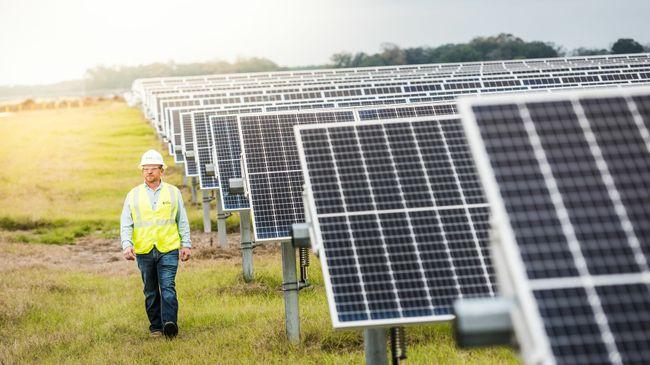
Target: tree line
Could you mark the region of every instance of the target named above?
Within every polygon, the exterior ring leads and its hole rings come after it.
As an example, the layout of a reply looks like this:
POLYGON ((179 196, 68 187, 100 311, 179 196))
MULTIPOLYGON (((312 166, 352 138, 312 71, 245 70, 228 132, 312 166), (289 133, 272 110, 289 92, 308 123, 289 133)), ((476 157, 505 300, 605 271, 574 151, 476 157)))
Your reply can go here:
POLYGON ((122 66, 113 67, 99 66, 88 70, 84 78, 86 90, 128 88, 135 78, 169 76, 188 76, 192 75, 289 70, 293 69, 359 67, 381 66, 411 64, 486 61, 497 60, 542 58, 548 58, 564 56, 579 56, 646 52, 650 51, 650 45, 645 47, 635 40, 627 38, 619 39, 613 43, 610 49, 601 49, 579 48, 568 52, 553 43, 534 41, 528 42, 510 34, 500 34, 495 36, 477 37, 466 43, 445 44, 437 47, 424 47, 402 48, 394 44, 383 44, 380 52, 372 54, 343 52, 332 55, 329 64, 292 68, 282 67, 265 58, 255 58, 239 59, 232 63, 221 61, 178 64, 173 62, 165 63, 157 63, 132 67, 122 66))
POLYGON ((360 52, 355 54, 347 53, 337 53, 331 57, 332 67, 363 67, 409 64, 468 62, 519 59, 544 58, 567 56, 580 56, 650 52, 650 45, 645 47, 633 39, 625 38, 619 39, 613 43, 610 49, 592 49, 583 47, 567 52, 560 47, 552 43, 536 41, 527 42, 510 34, 501 34, 490 37, 477 37, 467 43, 447 44, 436 47, 419 47, 402 49, 393 44, 383 44, 381 53, 367 54, 360 52))
POLYGON ((528 42, 511 34, 503 34, 494 36, 477 37, 466 43, 453 43, 432 47, 423 47, 401 48, 394 44, 387 43, 382 45, 380 52, 369 54, 362 52, 353 53, 343 52, 332 55, 328 64, 289 68, 281 66, 265 58, 241 58, 232 63, 221 61, 186 63, 157 63, 135 66, 97 66, 86 71, 83 80, 76 80, 50 85, 27 87, 28 86, 0 87, 0 96, 35 94, 43 94, 38 92, 69 94, 71 89, 75 89, 87 95, 108 90, 122 90, 129 89, 133 81, 138 78, 172 76, 183 76, 230 73, 274 71, 316 68, 364 67, 412 64, 487 61, 496 60, 542 58, 650 52, 650 45, 643 45, 633 39, 623 38, 616 40, 609 49, 595 49, 583 47, 568 51, 559 46, 549 42, 533 41, 528 42))

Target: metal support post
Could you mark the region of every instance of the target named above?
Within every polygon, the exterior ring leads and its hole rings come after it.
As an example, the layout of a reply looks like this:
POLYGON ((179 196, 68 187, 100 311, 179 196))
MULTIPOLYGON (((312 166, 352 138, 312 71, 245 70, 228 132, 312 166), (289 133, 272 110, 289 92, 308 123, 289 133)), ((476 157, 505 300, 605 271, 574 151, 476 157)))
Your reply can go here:
POLYGON ((217 217, 217 225, 218 243, 221 248, 225 248, 228 246, 227 237, 226 219, 230 215, 225 213, 221 205, 220 198, 220 190, 215 190, 217 217))
POLYGON ((364 330, 364 346, 366 362, 367 365, 387 365, 386 333, 385 328, 369 328, 364 330))
POLYGON ((241 245, 242 255, 242 259, 243 275, 245 282, 249 282, 253 280, 253 244, 251 241, 250 218, 250 210, 244 210, 239 212, 240 220, 241 245))
POLYGON ((184 173, 182 177, 182 182, 183 186, 187 186, 188 184, 188 178, 184 173))
POLYGON ((296 251, 291 242, 282 242, 281 246, 282 254, 283 285, 285 308, 285 320, 287 336, 289 341, 295 344, 300 343, 300 326, 299 317, 298 296, 299 284, 297 279, 296 266, 296 251))
POLYGON ((202 190, 202 198, 203 214, 203 218, 204 232, 206 233, 210 233, 211 231, 210 208, 210 205, 211 199, 209 190, 202 190))
POLYGON ((191 177, 190 180, 190 185, 191 199, 191 203, 194 205, 198 204, 197 203, 197 198, 196 179, 195 177, 191 177))

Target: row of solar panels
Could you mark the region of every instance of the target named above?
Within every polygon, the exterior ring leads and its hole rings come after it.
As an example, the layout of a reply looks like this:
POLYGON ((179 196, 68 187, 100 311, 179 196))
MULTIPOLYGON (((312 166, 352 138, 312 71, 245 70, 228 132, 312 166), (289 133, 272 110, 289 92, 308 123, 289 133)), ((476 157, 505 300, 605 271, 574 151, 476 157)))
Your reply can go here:
MULTIPOLYGON (((487 248, 491 204, 487 204, 463 129, 453 103, 412 104, 413 98, 404 96, 404 88, 388 97, 364 100, 357 95, 327 102, 314 96, 316 102, 290 105, 275 102, 268 105, 241 102, 232 109, 209 105, 174 106, 162 102, 158 130, 169 138, 171 152, 181 152, 178 159, 185 162, 186 172, 191 175, 190 166, 194 163, 203 188, 221 188, 223 208, 230 210, 252 208, 256 240, 288 239, 290 224, 307 220, 314 224, 313 240, 321 258, 334 327, 361 327, 403 324, 452 318, 451 303, 458 298, 493 296, 496 292, 494 273, 487 248), (390 104, 399 103, 408 105, 376 106, 362 108, 260 113, 278 108, 310 109, 340 107, 346 103, 390 104), (228 195, 227 183, 231 177, 244 177, 248 185, 246 197, 228 195), (307 183, 307 217, 303 205, 302 184, 307 183)), ((642 84, 648 55, 634 55, 615 65, 600 65, 592 72, 612 71, 566 87, 603 85, 602 75, 634 74, 638 77, 612 79, 616 85, 642 84)), ((515 259, 523 260, 523 267, 551 266, 561 254, 552 254, 538 262, 525 255, 515 259)), ((561 338, 557 344, 547 344, 558 362, 565 356, 567 339, 561 338)), ((627 354, 610 340, 601 342, 613 360, 627 354)), ((520 135, 508 136, 495 154, 507 159, 509 154, 499 149, 522 146, 508 142, 520 135)), ((485 93, 484 80, 479 77, 479 84, 467 93, 485 93)), ((547 327, 545 334, 557 340, 553 332, 567 329, 555 323, 558 328, 547 327)), ((594 320, 601 321, 602 307, 591 307, 594 320)), ((551 302, 538 300, 536 313, 551 302)), ((517 177, 525 177, 531 166, 524 166, 517 177)), ((540 322, 540 316, 531 316, 525 323, 540 322)), ((598 294, 586 297, 590 303, 598 299, 598 294)), ((512 279, 519 285, 526 275, 512 279)), ((575 286, 579 292, 594 287, 575 286)), ((548 319, 557 318, 551 307, 548 319)), ((539 220, 548 216, 529 213, 539 220)), ((512 176, 499 184, 518 180, 512 176)), ((190 92, 184 102, 195 100, 190 92)), ((529 207, 520 214, 537 211, 529 207)), ((536 250, 545 251, 538 240, 536 250)), ((415 97, 437 97, 433 93, 415 97)), ((578 357, 592 352, 587 348, 578 357)), ((582 197, 578 188, 571 191, 582 197)), ((488 92, 514 91, 503 89, 488 92)))
POLYGON ((377 67, 325 69, 276 72, 265 72, 219 75, 207 75, 176 77, 153 78, 136 80, 134 84, 134 92, 142 94, 144 89, 159 87, 202 85, 208 83, 245 83, 253 81, 276 81, 280 83, 286 83, 301 79, 312 80, 322 77, 336 78, 360 76, 368 78, 381 77, 397 73, 413 73, 422 71, 429 74, 439 74, 462 75, 466 73, 505 72, 528 70, 552 69, 556 67, 578 69, 588 68, 590 64, 604 64, 629 63, 636 55, 619 55, 615 56, 580 57, 502 61, 437 64, 409 65, 377 67))
MULTIPOLYGON (((340 91, 352 87, 359 89, 364 87, 369 94, 385 93, 398 84, 391 83, 397 81, 406 82, 410 80, 411 84, 403 84, 408 88, 401 91, 410 92, 417 91, 418 83, 425 90, 432 88, 438 90, 442 88, 440 82, 447 82, 446 89, 451 90, 476 87, 483 88, 510 86, 526 86, 562 84, 575 84, 581 82, 580 77, 592 76, 591 82, 599 81, 606 82, 622 77, 644 78, 647 69, 648 59, 643 55, 622 57, 627 58, 626 62, 621 62, 621 57, 611 58, 603 57, 580 59, 568 59, 562 63, 554 64, 552 68, 539 67, 524 74, 520 73, 517 66, 527 61, 508 63, 509 71, 494 73, 484 70, 472 77, 457 78, 450 74, 430 72, 427 68, 405 74, 394 73, 382 76, 382 80, 374 81, 371 76, 361 77, 354 82, 348 81, 344 83, 349 85, 336 85, 336 80, 327 75, 311 79, 301 79, 291 86, 302 86, 302 89, 289 89, 285 86, 266 84, 263 80, 253 84, 238 82, 226 84, 218 82, 193 85, 187 89, 182 89, 183 85, 167 86, 161 89, 149 88, 136 94, 144 94, 146 106, 152 105, 152 112, 157 112, 159 106, 154 99, 158 96, 169 96, 175 93, 192 93, 210 91, 217 92, 213 98, 225 98, 225 103, 237 101, 228 99, 233 96, 260 94, 265 90, 269 91, 286 93, 285 100, 293 100, 309 96, 309 92, 324 90, 326 86, 333 87, 340 91), (483 79, 487 84, 477 85, 475 81, 480 81, 476 77, 483 79), (599 80, 594 80, 593 76, 606 75, 599 80), (631 71, 633 76, 626 75, 631 71), (565 77, 561 80, 558 76, 565 77)), ((336 91, 330 91, 330 94, 321 95, 328 97, 336 95, 336 91)), ((135 84, 135 91, 142 90, 135 84)), ((240 97, 239 101, 251 102, 240 97)), ((155 118, 160 119, 159 115, 155 118)))
MULTIPOLYGON (((219 105, 211 106, 165 107, 163 115, 169 116, 169 122, 163 122, 169 132, 165 133, 171 136, 169 146, 177 161, 185 161, 185 171, 188 176, 198 176, 202 189, 220 189, 223 208, 227 210, 235 210, 253 207, 255 234, 257 240, 270 239, 288 239, 290 225, 303 218, 299 203, 287 203, 285 199, 279 200, 279 204, 269 204, 263 196, 260 201, 256 200, 254 190, 248 199, 244 200, 240 198, 231 199, 228 190, 228 179, 242 177, 239 159, 242 152, 246 155, 244 139, 248 135, 240 134, 239 122, 248 123, 245 114, 264 112, 278 109, 278 105, 262 106, 256 103, 242 103, 236 105, 236 109, 226 109, 219 105), (214 145, 213 140, 227 141, 232 148, 220 153, 214 145), (288 208, 297 205, 299 213, 289 213, 288 208), (225 123, 224 118, 229 120, 227 128, 220 126, 225 123), (220 178, 222 170, 226 177, 220 178), (216 122, 210 122, 213 117, 216 122)), ((314 99, 321 102, 314 104, 310 103, 293 105, 298 109, 306 109, 349 106, 360 101, 334 99, 325 101, 321 99, 314 99)), ((368 104, 405 104, 415 100, 406 98, 403 91, 384 98, 363 101, 368 104)), ((297 171, 295 164, 291 170, 278 170, 279 165, 267 166, 266 175, 247 176, 253 180, 274 174, 286 174, 297 171)), ((453 105, 440 105, 438 113, 454 113, 453 105)), ((601 80, 589 83, 562 85, 568 87, 601 85, 601 80)), ((261 134, 272 133, 263 137, 267 140, 276 139, 275 130, 262 130, 261 134)), ((646 80, 619 80, 617 84, 629 84, 646 80)), ((471 92, 491 92, 486 89, 476 89, 471 92)), ((287 156, 278 156, 282 161, 287 160, 287 156)), ((299 190, 301 181, 294 181, 299 190)), ((633 62, 642 58, 638 55, 633 62)), ((258 158, 253 154, 250 159, 258 158)), ((392 109, 400 109, 396 105, 392 109)), ((293 151, 286 148, 287 153, 293 151)), ((499 88, 501 92, 507 91, 499 88)), ((300 195, 296 194, 299 201, 300 195)))
MULTIPOLYGON (((553 74, 536 75, 534 79, 518 80, 511 80, 508 75, 499 80, 493 80, 488 77, 453 82, 442 86, 438 83, 421 84, 421 82, 413 80, 406 80, 380 84, 361 83, 348 85, 335 91, 315 91, 313 86, 294 89, 265 88, 247 91, 248 96, 231 95, 221 92, 216 92, 209 87, 204 87, 203 92, 194 91, 188 94, 164 94, 160 96, 153 95, 154 100, 144 104, 152 106, 148 115, 165 137, 170 138, 172 125, 169 115, 165 115, 163 101, 177 101, 196 104, 200 100, 201 105, 215 105, 215 108, 226 109, 236 109, 242 106, 262 108, 277 105, 274 110, 296 108, 300 105, 339 101, 344 106, 352 106, 367 103, 377 104, 379 100, 394 99, 396 95, 402 95, 402 99, 412 102, 419 102, 449 100, 458 95, 469 93, 502 92, 541 88, 572 87, 588 84, 596 85, 601 84, 627 82, 631 83, 644 82, 648 79, 648 59, 639 57, 633 60, 633 65, 615 65, 618 69, 600 69, 582 72, 578 75, 559 77, 553 74), (193 98, 193 102, 186 101, 193 98)), ((613 67, 605 65, 598 67, 613 67)))

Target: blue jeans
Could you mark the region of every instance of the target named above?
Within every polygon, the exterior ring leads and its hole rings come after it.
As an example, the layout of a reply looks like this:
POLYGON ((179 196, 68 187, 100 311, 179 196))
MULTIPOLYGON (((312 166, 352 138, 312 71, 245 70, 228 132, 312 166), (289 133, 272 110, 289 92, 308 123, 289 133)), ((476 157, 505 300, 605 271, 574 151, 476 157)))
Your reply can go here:
POLYGON ((167 253, 160 253, 155 247, 147 254, 136 254, 137 263, 140 270, 144 286, 143 292, 145 296, 145 304, 146 310, 150 324, 149 331, 161 331, 165 322, 177 322, 178 305, 177 296, 175 288, 175 278, 178 266, 179 254, 179 250, 174 250, 167 253))

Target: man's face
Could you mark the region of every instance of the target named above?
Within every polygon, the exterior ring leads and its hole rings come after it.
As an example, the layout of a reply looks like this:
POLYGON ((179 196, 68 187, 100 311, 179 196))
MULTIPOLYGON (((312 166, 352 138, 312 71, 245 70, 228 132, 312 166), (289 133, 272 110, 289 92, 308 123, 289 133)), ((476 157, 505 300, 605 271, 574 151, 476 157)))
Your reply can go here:
POLYGON ((163 173, 163 170, 161 165, 143 165, 142 170, 143 176, 148 183, 156 183, 160 181, 163 173))

